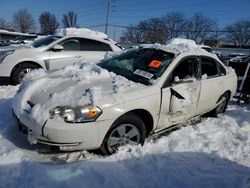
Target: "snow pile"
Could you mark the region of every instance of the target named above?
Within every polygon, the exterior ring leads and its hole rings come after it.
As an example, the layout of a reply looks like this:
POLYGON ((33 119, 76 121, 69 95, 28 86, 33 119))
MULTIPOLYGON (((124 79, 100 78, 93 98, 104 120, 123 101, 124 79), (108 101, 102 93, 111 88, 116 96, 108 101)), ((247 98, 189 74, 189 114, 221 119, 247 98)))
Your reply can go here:
MULTIPOLYGON (((35 114, 39 115, 36 109, 40 107, 39 103, 37 107, 34 107, 34 109, 31 109, 31 108, 27 102, 31 97, 34 92, 40 89, 42 85, 46 90, 48 87, 52 87, 54 85, 59 84, 59 80, 53 80, 49 78, 42 78, 33 82, 33 84, 27 84, 27 81, 24 85, 27 87, 22 87, 21 86, 22 90, 19 89, 19 91, 15 97, 12 104, 16 115, 19 116, 23 113, 24 113, 24 111, 32 114, 36 113, 35 114), (32 113, 32 110, 34 110, 34 113, 32 113)), ((42 116, 42 112, 37 120, 41 123, 43 123, 46 119, 43 119, 44 116, 42 116), (45 120, 43 121, 41 120, 45 120)), ((47 112, 46 115, 47 113, 46 117, 49 117, 49 115, 47 112)), ((40 109, 42 110, 41 107, 40 109)))
MULTIPOLYGON (((178 113, 188 114, 195 110, 190 108, 190 104, 194 104, 193 105, 198 103, 197 99, 198 93, 197 89, 193 86, 189 85, 183 85, 183 90, 182 95, 185 99, 186 100, 182 100, 178 99, 174 94, 172 97, 172 103, 170 106, 170 110, 173 114, 178 113), (190 95, 191 92, 194 95, 190 95)), ((169 117, 166 116, 165 121, 166 123, 169 122, 169 117)), ((172 90, 171 92, 176 92, 172 90)), ((190 79, 192 79, 191 77, 190 79)))
POLYGON ((166 47, 170 49, 176 53, 183 53, 183 52, 195 50, 200 49, 196 43, 195 42, 195 41, 188 39, 174 38, 166 42, 166 47))
POLYGON ((109 157, 101 157, 87 152, 55 153, 42 154, 37 151, 44 151, 41 146, 31 146, 27 143, 26 139, 18 129, 16 124, 12 116, 11 101, 18 87, 11 86, 0 87, 0 179, 1 187, 51 187, 90 187, 97 188, 101 187, 105 188, 112 187, 144 187, 148 188, 159 187, 177 187, 208 188, 212 187, 217 188, 225 187, 230 188, 246 188, 250 187, 250 115, 250 105, 237 106, 233 104, 230 105, 225 115, 222 115, 217 118, 211 118, 203 119, 200 123, 189 125, 160 138, 146 141, 144 146, 128 146, 120 148, 119 152, 109 157))
POLYGON ((34 34, 24 33, 16 32, 5 30, 0 29, 0 34, 16 35, 21 36, 34 36, 34 34))
POLYGON ((182 53, 190 51, 202 51, 204 52, 206 50, 201 49, 195 42, 194 40, 178 38, 174 38, 169 40, 166 42, 166 45, 157 44, 150 44, 142 45, 142 47, 147 48, 156 48, 160 49, 176 54, 182 53))
POLYGON ((14 87, 10 86, 0 86, 0 99, 11 98, 15 95, 17 90, 18 90, 18 86, 14 87))
MULTIPOLYGON (((12 116, 12 112, 11 105, 12 98, 15 94, 18 88, 18 86, 12 87, 14 86, 0 86, 0 174, 2 171, 2 169, 4 165, 12 164, 21 162, 24 158, 24 156, 23 152, 14 145, 7 141, 5 140, 9 137, 9 133, 11 134, 12 129, 13 129, 17 128, 15 124, 15 122, 12 116), (12 126, 10 128, 10 125, 14 125, 12 126)), ((7 177, 4 175, 0 175, 1 176, 7 177)), ((15 134, 11 136, 17 136, 15 134)), ((0 181, 1 184, 3 182, 1 181, 0 181)))
POLYGON ((98 104, 106 98, 114 99, 113 104, 117 103, 116 99, 118 99, 127 91, 144 87, 142 84, 132 82, 121 76, 115 74, 90 63, 85 62, 77 64, 63 68, 56 71, 46 72, 42 69, 33 71, 28 74, 27 75, 18 92, 13 100, 13 108, 17 117, 24 113, 28 112, 30 117, 42 125, 49 117, 49 111, 58 106, 77 106, 77 104, 89 104, 93 105, 98 104), (31 107, 26 101, 30 101, 35 95, 42 98, 44 96, 48 95, 46 99, 40 103, 35 103, 35 107, 31 107))
POLYGON ((85 28, 66 28, 64 29, 57 29, 56 31, 56 35, 63 36, 85 36, 97 38, 107 38, 109 37, 105 34, 101 32, 96 31, 85 28))
POLYGON ((179 130, 174 132, 167 136, 155 141, 151 141, 146 143, 143 147, 134 147, 128 146, 124 148, 117 154, 120 159, 128 158, 133 157, 140 157, 146 155, 157 153, 178 152, 195 152, 210 153, 218 155, 222 158, 226 158, 232 161, 236 161, 241 164, 250 167, 250 110, 237 108, 241 110, 240 115, 233 113, 228 112, 231 116, 226 115, 222 115, 217 118, 208 118, 201 121, 203 122, 190 126, 190 125, 183 127, 179 130), (241 117, 241 120, 237 119, 237 117, 241 117), (129 150, 132 152, 125 152, 129 150))

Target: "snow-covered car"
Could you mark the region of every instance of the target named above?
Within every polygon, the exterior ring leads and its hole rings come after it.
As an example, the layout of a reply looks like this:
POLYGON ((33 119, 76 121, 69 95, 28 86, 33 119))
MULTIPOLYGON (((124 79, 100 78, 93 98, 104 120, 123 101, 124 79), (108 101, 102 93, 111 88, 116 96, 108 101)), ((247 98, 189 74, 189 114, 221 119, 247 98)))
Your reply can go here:
POLYGON ((234 62, 240 62, 244 61, 244 58, 245 60, 248 56, 246 54, 240 53, 233 53, 229 54, 228 58, 229 56, 229 61, 234 62))
POLYGON ((13 40, 11 40, 10 39, 9 44, 31 44, 37 39, 37 35, 28 35, 26 36, 20 36, 13 40))
POLYGON ((85 63, 72 66, 68 66, 63 69, 47 73, 41 70, 37 70, 28 74, 15 97, 12 105, 14 114, 18 121, 20 129, 28 133, 28 139, 31 144, 38 143, 57 146, 62 150, 95 149, 99 148, 105 154, 112 154, 121 146, 127 144, 143 144, 146 138, 154 134, 158 134, 164 131, 173 129, 180 124, 196 117, 207 113, 214 116, 225 111, 229 100, 235 94, 237 82, 236 74, 233 69, 224 65, 216 55, 189 44, 189 43, 172 42, 165 46, 157 45, 129 50, 122 54, 103 61, 96 65, 85 63))
POLYGON ((247 56, 237 56, 228 60, 230 61, 228 62, 245 62, 243 61, 249 57, 247 56))
POLYGON ((50 36, 36 40, 32 45, 32 48, 18 49, 8 49, 0 51, 0 77, 2 78, 9 79, 14 84, 20 83, 25 75, 32 70, 42 68, 46 70, 61 68, 67 65, 73 64, 82 60, 86 60, 90 62, 95 63, 105 58, 106 54, 107 56, 109 52, 114 52, 121 51, 121 48, 113 41, 109 39, 105 38, 99 38, 84 36, 67 36, 63 37, 53 36, 50 36))

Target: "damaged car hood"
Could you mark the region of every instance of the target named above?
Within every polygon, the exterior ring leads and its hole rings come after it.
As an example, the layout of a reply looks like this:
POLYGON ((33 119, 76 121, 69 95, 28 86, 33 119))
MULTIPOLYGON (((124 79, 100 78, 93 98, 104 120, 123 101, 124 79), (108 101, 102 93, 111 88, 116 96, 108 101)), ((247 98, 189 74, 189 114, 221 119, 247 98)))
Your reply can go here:
POLYGON ((133 95, 126 95, 126 93, 131 93, 131 91, 138 92, 138 89, 147 87, 141 84, 133 82, 123 77, 108 71, 96 65, 84 64, 69 66, 59 70, 50 72, 46 72, 42 70, 36 70, 27 75, 19 90, 13 100, 12 105, 14 111, 17 116, 21 115, 23 113, 27 113, 34 119, 40 119, 39 123, 45 122, 49 117, 50 110, 58 106, 73 106, 90 104, 102 106, 108 103, 114 105, 136 97, 133 95))
POLYGON ((68 80, 64 80, 60 83, 56 83, 45 89, 39 90, 34 92, 31 96, 29 100, 31 103, 43 105, 52 98, 57 96, 58 98, 57 105, 63 105, 60 102, 59 95, 63 95, 64 100, 61 101, 66 104, 67 98, 74 99, 79 98, 83 96, 89 95, 90 98, 91 92, 94 88, 98 88, 102 91, 102 95, 106 95, 111 94, 115 92, 113 89, 112 79, 110 78, 105 78, 107 79, 99 80, 93 80, 89 82, 80 82, 69 79, 68 80))

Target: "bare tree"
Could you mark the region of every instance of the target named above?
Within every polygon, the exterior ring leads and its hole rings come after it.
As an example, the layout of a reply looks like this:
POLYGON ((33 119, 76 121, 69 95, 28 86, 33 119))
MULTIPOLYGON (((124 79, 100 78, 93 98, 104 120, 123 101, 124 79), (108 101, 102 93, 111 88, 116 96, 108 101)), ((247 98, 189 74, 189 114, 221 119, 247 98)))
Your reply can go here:
POLYGON ((0 17, 0 29, 7 30, 14 30, 10 27, 12 26, 4 19, 0 17))
POLYGON ((153 18, 139 22, 139 24, 134 27, 129 27, 126 32, 124 32, 123 40, 124 40, 129 43, 165 43, 166 41, 166 35, 165 26, 163 20, 159 18, 153 18))
POLYGON ((184 37, 188 39, 190 39, 192 34, 191 30, 193 29, 193 22, 190 20, 188 20, 184 23, 183 28, 183 32, 182 32, 184 37))
POLYGON ((77 23, 77 14, 72 11, 69 11, 67 14, 63 14, 63 16, 62 23, 64 28, 73 27, 79 27, 79 25, 77 23))
POLYGON ((144 33, 144 42, 147 43, 165 43, 166 41, 166 33, 164 23, 162 19, 158 18, 153 18, 146 20, 139 23, 138 28, 140 31, 144 33))
POLYGON ((121 38, 121 42, 126 43, 137 43, 135 44, 143 43, 144 35, 144 33, 139 30, 138 29, 138 28, 132 26, 128 28, 126 28, 128 29, 124 32, 122 37, 121 38))
POLYGON ((186 19, 184 14, 180 12, 173 12, 168 14, 162 18, 152 18, 147 20, 141 21, 134 27, 129 27, 122 38, 124 42, 124 40, 128 42, 135 43, 165 43, 169 39, 179 37, 183 37, 194 40, 199 44, 204 43, 205 39, 213 38, 218 38, 218 33, 214 31, 218 31, 217 21, 213 19, 209 18, 198 13, 189 19, 186 19))
POLYGON ((175 38, 181 36, 183 34, 183 30, 185 27, 187 23, 187 19, 186 19, 184 14, 181 12, 171 12, 173 13, 169 13, 165 16, 163 18, 165 25, 167 35, 167 39, 175 38))
POLYGON ((45 12, 42 13, 39 18, 40 28, 40 32, 43 34, 54 34, 56 29, 59 27, 59 23, 58 23, 56 18, 55 15, 45 11, 45 12))
POLYGON ((189 22, 186 23, 185 28, 186 26, 184 33, 186 36, 188 38, 196 41, 196 43, 200 44, 204 42, 204 40, 210 37, 212 32, 213 33, 217 30, 218 26, 217 25, 217 21, 215 20, 202 15, 203 14, 197 13, 191 18, 189 22))
POLYGON ((14 14, 13 19, 13 23, 12 21, 13 28, 20 32, 24 33, 33 32, 35 31, 35 22, 32 15, 26 10, 28 9, 21 9, 14 14))
POLYGON ((236 46, 242 47, 244 45, 250 45, 250 20, 240 20, 242 21, 238 21, 226 27, 225 30, 227 31, 226 38, 225 36, 226 41, 232 43, 236 46))

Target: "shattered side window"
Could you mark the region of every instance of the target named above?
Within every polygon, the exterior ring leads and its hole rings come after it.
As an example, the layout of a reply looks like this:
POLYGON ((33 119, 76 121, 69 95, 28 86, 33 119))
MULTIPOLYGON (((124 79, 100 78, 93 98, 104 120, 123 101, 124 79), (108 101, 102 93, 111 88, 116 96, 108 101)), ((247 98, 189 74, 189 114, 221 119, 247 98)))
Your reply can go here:
POLYGON ((217 62, 211 58, 205 57, 201 57, 201 71, 202 75, 207 75, 208 79, 210 77, 214 77, 219 76, 218 70, 217 67, 217 62))
POLYGON ((198 63, 197 58, 193 57, 191 58, 189 58, 185 59, 178 63, 178 65, 177 65, 172 73, 171 77, 171 81, 169 82, 179 82, 186 81, 190 79, 196 80, 198 73, 197 69, 198 67, 198 63))

